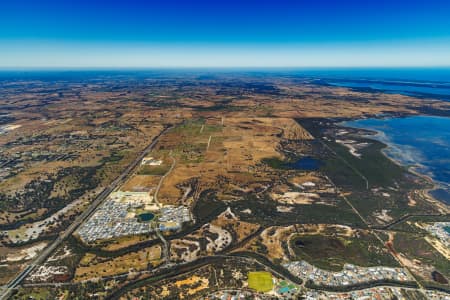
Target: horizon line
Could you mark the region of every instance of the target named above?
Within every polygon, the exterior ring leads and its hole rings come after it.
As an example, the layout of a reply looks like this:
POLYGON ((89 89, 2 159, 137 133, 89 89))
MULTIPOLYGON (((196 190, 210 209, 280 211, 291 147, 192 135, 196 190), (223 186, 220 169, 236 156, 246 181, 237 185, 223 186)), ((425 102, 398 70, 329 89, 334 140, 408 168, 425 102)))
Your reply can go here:
POLYGON ((303 70, 320 69, 324 70, 329 69, 405 69, 450 69, 450 65, 384 65, 386 66, 374 65, 348 66, 321 66, 316 66, 144 66, 140 67, 134 66, 19 66, 15 67, 5 66, 0 66, 0 71, 26 71, 53 70, 57 71, 62 70, 110 70, 175 70, 179 69, 188 70, 190 69, 195 70, 229 70, 233 69, 250 70, 303 70))

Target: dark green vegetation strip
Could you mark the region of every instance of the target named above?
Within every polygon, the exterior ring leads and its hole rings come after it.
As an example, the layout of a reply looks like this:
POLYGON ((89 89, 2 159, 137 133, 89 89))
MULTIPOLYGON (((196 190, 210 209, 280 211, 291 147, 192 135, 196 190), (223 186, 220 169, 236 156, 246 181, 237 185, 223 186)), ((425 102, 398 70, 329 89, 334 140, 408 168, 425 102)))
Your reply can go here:
POLYGON ((229 204, 232 209, 239 217, 243 221, 255 223, 265 226, 285 225, 298 224, 318 223, 333 224, 343 224, 355 227, 366 227, 361 220, 344 201, 339 200, 336 205, 325 205, 319 204, 297 205, 293 207, 292 211, 288 212, 279 212, 277 209, 278 204, 267 195, 262 199, 258 199, 254 194, 245 194, 242 201, 234 201, 229 204), (252 214, 243 213, 246 209, 250 209, 252 214))
POLYGON ((392 186, 397 182, 402 181, 406 170, 389 159, 380 151, 387 146, 377 141, 360 138, 358 142, 366 142, 371 144, 359 152, 363 155, 358 158, 351 154, 347 148, 337 143, 329 141, 325 143, 338 155, 332 155, 327 158, 326 163, 323 170, 333 178, 336 184, 344 186, 351 184, 352 188, 366 189, 365 182, 355 171, 356 170, 366 177, 369 183, 369 187, 392 186), (346 168, 342 166, 342 160, 347 161, 354 170, 349 167, 346 168))
POLYGON ((361 173, 369 181, 369 187, 391 186, 400 181, 402 181, 407 170, 387 158, 381 151, 386 145, 375 140, 353 135, 351 138, 359 143, 369 143, 369 146, 364 148, 359 152, 363 155, 359 158, 352 155, 346 147, 333 141, 325 141, 321 139, 324 135, 324 130, 335 127, 337 125, 325 123, 330 120, 324 119, 314 120, 302 119, 297 121, 314 135, 319 141, 317 147, 317 153, 323 153, 321 158, 325 163, 322 168, 333 180, 339 186, 349 186, 355 189, 366 189, 365 182, 357 173, 361 173), (330 152, 322 148, 320 144, 330 148, 330 152))
POLYGON ((302 119, 297 121, 316 137, 315 152, 324 163, 321 169, 339 188, 350 193, 347 197, 356 208, 369 222, 374 224, 378 223, 374 215, 375 211, 380 213, 383 209, 387 210, 390 216, 397 219, 407 214, 437 214, 435 207, 426 201, 417 201, 416 206, 409 206, 408 194, 411 190, 428 188, 432 186, 425 180, 411 173, 405 168, 398 165, 385 156, 381 151, 387 146, 380 142, 363 137, 357 133, 352 133, 347 137, 359 143, 368 143, 368 146, 360 150, 361 157, 356 157, 350 153, 348 149, 342 145, 334 142, 335 137, 326 132, 342 128, 336 125, 334 120, 322 119, 302 119), (384 197, 381 192, 387 192, 390 196, 384 197), (327 140, 322 139, 326 136, 327 140))

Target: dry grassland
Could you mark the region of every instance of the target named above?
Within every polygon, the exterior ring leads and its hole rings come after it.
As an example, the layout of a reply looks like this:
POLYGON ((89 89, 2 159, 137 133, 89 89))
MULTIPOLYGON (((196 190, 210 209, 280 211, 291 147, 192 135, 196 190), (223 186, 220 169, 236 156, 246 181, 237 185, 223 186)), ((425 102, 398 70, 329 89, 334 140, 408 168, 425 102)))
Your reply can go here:
POLYGON ((271 181, 271 177, 266 174, 260 165, 263 158, 276 157, 282 158, 278 146, 282 138, 291 139, 311 139, 311 135, 293 120, 286 118, 236 118, 228 117, 223 119, 223 127, 221 118, 207 120, 206 124, 195 123, 186 125, 182 128, 170 132, 162 138, 158 145, 160 149, 173 150, 177 161, 176 167, 165 180, 160 191, 159 198, 161 202, 171 204, 183 204, 178 202, 182 195, 179 186, 184 184, 190 179, 194 178, 198 179, 196 190, 197 195, 203 190, 210 188, 216 188, 223 194, 235 189, 249 191, 271 181))
POLYGON ((201 277, 197 275, 194 275, 186 279, 179 280, 174 283, 176 287, 181 288, 186 292, 180 292, 179 295, 179 299, 184 299, 187 297, 185 296, 190 296, 195 294, 200 291, 208 288, 209 286, 209 279, 205 277, 201 277))
POLYGON ((234 243, 239 242, 258 230, 260 227, 260 225, 252 223, 241 221, 228 209, 217 217, 218 218, 214 220, 210 223, 219 227, 227 229, 229 231, 234 233, 235 237, 234 243))
POLYGON ((125 273, 131 271, 139 271, 146 270, 149 264, 154 267, 159 265, 161 257, 161 246, 152 246, 152 247, 144 249, 111 259, 98 257, 92 254, 88 253, 84 256, 76 270, 74 281, 77 282, 92 278, 108 276, 125 273))
POLYGON ((148 175, 140 175, 136 174, 131 177, 130 178, 121 188, 122 191, 149 191, 153 189, 157 186, 160 179, 160 176, 148 175))

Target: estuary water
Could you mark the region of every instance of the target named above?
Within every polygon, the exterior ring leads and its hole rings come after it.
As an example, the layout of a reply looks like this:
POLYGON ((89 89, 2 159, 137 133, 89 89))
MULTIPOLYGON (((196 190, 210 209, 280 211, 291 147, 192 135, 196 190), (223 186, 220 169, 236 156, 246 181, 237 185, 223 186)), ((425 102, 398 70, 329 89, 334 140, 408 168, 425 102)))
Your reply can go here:
POLYGON ((415 171, 430 177, 441 186, 439 189, 432 191, 434 197, 443 202, 450 204, 450 118, 446 117, 424 116, 414 116, 402 118, 370 119, 364 119, 346 122, 344 124, 345 126, 372 130, 377 132, 374 138, 388 145, 385 152, 388 156, 401 164, 409 167, 413 167, 415 171))
POLYGON ((438 84, 440 85, 430 83, 426 84, 420 84, 388 82, 360 81, 361 82, 355 81, 341 81, 337 82, 330 83, 330 84, 343 87, 354 88, 368 88, 374 90, 381 91, 385 93, 396 94, 400 94, 408 96, 425 96, 438 99, 446 100, 450 100, 450 84, 438 84))
POLYGON ((450 68, 352 68, 347 69, 342 68, 340 69, 317 69, 297 71, 296 74, 308 77, 316 78, 330 85, 350 88, 358 90, 379 92, 436 99, 450 101, 450 68))

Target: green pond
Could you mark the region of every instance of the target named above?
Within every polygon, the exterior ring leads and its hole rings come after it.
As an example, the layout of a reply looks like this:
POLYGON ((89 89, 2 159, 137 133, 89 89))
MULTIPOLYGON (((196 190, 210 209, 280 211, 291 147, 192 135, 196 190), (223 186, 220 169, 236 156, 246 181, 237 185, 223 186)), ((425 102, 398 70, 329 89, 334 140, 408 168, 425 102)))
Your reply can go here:
POLYGON ((154 215, 153 213, 142 213, 137 216, 139 220, 139 221, 143 222, 147 222, 153 220, 155 216, 154 215))

